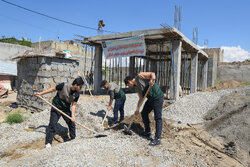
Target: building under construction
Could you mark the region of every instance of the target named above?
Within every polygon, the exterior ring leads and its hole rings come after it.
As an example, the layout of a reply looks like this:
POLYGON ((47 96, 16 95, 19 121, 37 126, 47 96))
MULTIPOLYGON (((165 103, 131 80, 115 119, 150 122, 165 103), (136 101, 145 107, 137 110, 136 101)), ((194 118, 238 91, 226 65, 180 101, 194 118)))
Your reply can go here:
POLYGON ((138 74, 140 72, 155 72, 157 79, 157 84, 166 92, 170 99, 174 100, 178 98, 180 89, 181 88, 184 94, 193 93, 200 90, 205 90, 207 87, 208 55, 179 31, 175 28, 164 28, 160 29, 154 29, 134 31, 130 32, 105 35, 91 36, 84 39, 83 44, 91 46, 95 48, 94 67, 94 92, 99 94, 101 80, 105 79, 110 82, 117 82, 121 87, 125 87, 123 80, 125 76, 138 74), (106 60, 103 55, 102 42, 105 41, 114 40, 138 36, 144 35, 146 47, 146 56, 140 56, 116 58, 106 60))

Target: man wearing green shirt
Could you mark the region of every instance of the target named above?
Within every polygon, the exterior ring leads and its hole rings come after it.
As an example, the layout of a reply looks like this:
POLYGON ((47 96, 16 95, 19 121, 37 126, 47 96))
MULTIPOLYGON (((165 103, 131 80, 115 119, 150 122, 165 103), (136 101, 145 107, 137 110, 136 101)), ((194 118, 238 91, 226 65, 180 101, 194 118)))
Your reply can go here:
POLYGON ((139 105, 147 91, 150 85, 151 88, 147 96, 147 101, 146 101, 142 111, 141 114, 143 121, 145 130, 142 136, 146 138, 152 141, 150 141, 149 145, 154 146, 161 144, 162 123, 162 109, 164 97, 164 95, 162 91, 159 87, 155 82, 156 77, 154 72, 144 72, 140 73, 135 77, 131 76, 126 77, 124 80, 125 84, 130 87, 135 89, 138 94, 139 98, 139 99, 135 115, 138 115, 139 113, 138 109, 139 105), (149 113, 153 110, 154 110, 154 117, 156 124, 156 129, 155 138, 156 139, 152 140, 151 133, 149 117, 149 113))
POLYGON ((109 83, 105 80, 104 79, 101 83, 101 87, 108 90, 108 94, 110 95, 110 99, 109 104, 107 109, 108 111, 110 110, 114 99, 115 99, 115 103, 113 112, 114 116, 114 118, 112 124, 112 125, 118 123, 118 111, 120 111, 120 123, 124 118, 124 106, 126 99, 126 97, 124 92, 117 84, 110 82, 112 83, 109 83))

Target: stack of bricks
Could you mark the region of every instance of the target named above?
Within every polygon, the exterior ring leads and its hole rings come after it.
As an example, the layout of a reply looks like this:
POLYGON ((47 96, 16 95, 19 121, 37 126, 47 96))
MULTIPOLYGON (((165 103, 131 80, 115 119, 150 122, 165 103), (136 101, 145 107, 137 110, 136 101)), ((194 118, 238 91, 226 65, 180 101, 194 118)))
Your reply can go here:
MULTIPOLYGON (((43 110, 50 107, 40 99, 33 95, 36 92, 41 92, 49 88, 55 87, 58 84, 65 82, 72 82, 77 76, 77 72, 79 68, 79 62, 75 60, 56 57, 37 56, 35 57, 25 57, 20 59, 17 64, 18 77, 17 88, 18 92, 17 97, 17 103, 20 105, 40 110, 43 110)), ((50 93, 43 96, 43 97, 51 102, 51 101, 56 94, 56 92, 50 93)))

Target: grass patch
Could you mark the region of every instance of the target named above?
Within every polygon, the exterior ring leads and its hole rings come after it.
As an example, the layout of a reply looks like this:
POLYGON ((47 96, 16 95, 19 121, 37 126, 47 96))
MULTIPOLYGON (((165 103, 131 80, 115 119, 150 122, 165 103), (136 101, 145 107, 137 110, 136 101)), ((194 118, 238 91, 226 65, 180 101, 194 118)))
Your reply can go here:
POLYGON ((241 85, 246 86, 250 85, 250 82, 241 82, 241 85))
POLYGON ((12 124, 17 123, 21 123, 25 121, 25 117, 20 114, 19 112, 15 112, 15 113, 10 114, 7 116, 6 123, 12 124))

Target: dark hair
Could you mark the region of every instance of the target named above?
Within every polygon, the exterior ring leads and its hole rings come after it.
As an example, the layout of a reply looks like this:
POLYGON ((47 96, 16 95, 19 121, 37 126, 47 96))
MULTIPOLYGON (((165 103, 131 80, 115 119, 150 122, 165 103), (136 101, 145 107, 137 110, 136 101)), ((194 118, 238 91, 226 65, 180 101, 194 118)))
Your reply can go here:
POLYGON ((78 86, 85 84, 84 83, 83 79, 79 76, 73 81, 72 85, 78 84, 76 85, 78 86))
POLYGON ((128 83, 128 81, 130 81, 134 79, 136 77, 132 76, 127 76, 124 80, 126 86, 128 83))
POLYGON ((100 87, 102 87, 108 82, 106 80, 102 80, 100 87))

